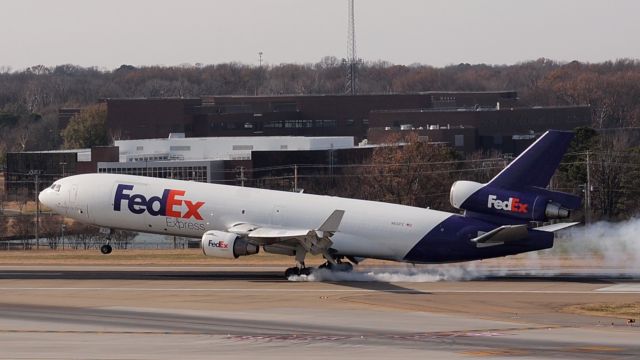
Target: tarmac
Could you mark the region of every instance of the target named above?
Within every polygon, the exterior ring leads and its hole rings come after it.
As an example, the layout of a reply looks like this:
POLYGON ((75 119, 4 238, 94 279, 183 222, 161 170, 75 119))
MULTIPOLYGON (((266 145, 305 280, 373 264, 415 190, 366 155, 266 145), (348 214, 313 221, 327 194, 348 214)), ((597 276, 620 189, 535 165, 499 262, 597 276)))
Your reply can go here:
POLYGON ((485 359, 640 359, 640 326, 627 324, 627 319, 578 314, 566 310, 569 306, 596 303, 624 304, 640 301, 640 275, 609 269, 595 271, 591 269, 548 269, 532 272, 519 269, 501 269, 499 275, 491 269, 476 269, 477 275, 466 279, 437 281, 414 277, 395 282, 379 281, 375 274, 389 269, 356 269, 356 277, 318 281, 288 281, 282 277, 282 268, 267 266, 167 267, 135 266, 0 266, 0 359, 283 359, 356 358, 387 359, 391 356, 410 358, 456 359, 480 358, 485 359))

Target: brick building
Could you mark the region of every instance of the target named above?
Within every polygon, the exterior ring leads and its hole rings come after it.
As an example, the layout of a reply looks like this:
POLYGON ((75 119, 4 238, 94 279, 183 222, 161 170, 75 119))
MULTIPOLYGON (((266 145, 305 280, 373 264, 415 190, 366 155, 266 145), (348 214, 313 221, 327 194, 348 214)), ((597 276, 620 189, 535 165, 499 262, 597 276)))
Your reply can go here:
POLYGON ((236 136, 353 136, 358 142, 366 137, 372 111, 381 110, 416 109, 490 108, 498 105, 513 107, 517 105, 517 93, 512 91, 497 92, 430 92, 411 94, 356 95, 251 96, 209 96, 195 98, 106 99, 108 115, 107 120, 110 131, 119 139, 133 139, 166 138, 170 133, 183 132, 189 137, 236 136))

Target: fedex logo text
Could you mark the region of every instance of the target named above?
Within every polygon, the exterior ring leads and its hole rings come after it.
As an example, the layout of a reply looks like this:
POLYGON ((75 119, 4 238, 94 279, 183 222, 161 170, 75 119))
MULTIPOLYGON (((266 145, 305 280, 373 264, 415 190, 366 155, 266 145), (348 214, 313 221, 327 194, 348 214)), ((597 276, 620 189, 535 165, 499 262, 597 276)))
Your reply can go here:
POLYGON ((489 195, 488 200, 488 208, 494 208, 498 210, 503 210, 518 213, 528 213, 528 204, 521 203, 519 198, 515 198, 511 197, 507 200, 503 201, 498 199, 496 195, 489 195))
POLYGON ((219 241, 209 240, 208 242, 208 246, 211 247, 224 249, 228 249, 229 245, 229 244, 223 241, 219 241))
POLYGON ((152 216, 163 216, 188 219, 193 218, 197 220, 204 220, 198 210, 204 205, 204 202, 193 202, 182 198, 185 194, 185 190, 164 189, 162 196, 153 196, 147 199, 143 194, 135 194, 128 193, 134 189, 134 185, 122 184, 118 184, 115 194, 113 207, 114 211, 121 211, 122 202, 126 200, 129 211, 135 214, 141 214, 146 211, 152 216), (183 213, 182 211, 183 203, 187 210, 183 213))

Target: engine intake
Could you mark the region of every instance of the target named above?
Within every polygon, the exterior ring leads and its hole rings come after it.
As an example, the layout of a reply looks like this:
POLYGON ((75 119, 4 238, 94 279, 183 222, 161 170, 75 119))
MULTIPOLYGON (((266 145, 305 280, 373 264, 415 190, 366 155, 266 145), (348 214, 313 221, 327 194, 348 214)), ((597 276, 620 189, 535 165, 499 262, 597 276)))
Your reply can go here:
POLYGON ((206 256, 210 256, 224 258, 237 258, 241 256, 253 255, 259 253, 259 246, 251 242, 247 239, 236 234, 222 231, 211 230, 206 232, 203 236, 201 242, 203 252, 206 256))

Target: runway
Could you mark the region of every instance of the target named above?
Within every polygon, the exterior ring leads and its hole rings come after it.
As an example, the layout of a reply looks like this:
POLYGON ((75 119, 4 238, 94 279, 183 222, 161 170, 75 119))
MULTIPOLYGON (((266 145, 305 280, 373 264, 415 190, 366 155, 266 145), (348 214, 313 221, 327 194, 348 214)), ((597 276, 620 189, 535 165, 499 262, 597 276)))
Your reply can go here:
POLYGON ((116 359, 289 358, 365 357, 379 359, 395 356, 464 359, 476 357, 491 358, 636 359, 640 357, 640 327, 627 325, 625 319, 620 319, 578 314, 566 311, 567 306, 591 303, 631 303, 640 299, 640 274, 619 275, 615 268, 599 271, 577 269, 551 274, 525 275, 518 268, 497 276, 490 269, 473 280, 424 282, 337 281, 284 281, 280 267, 182 267, 36 266, 0 267, 0 359, 116 359))

